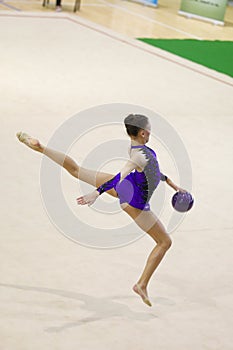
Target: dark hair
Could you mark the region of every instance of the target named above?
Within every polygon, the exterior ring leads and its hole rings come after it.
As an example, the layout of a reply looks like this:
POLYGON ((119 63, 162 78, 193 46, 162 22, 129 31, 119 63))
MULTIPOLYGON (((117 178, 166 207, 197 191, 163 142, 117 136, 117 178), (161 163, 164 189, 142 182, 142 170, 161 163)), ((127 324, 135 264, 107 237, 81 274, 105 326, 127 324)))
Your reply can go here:
POLYGON ((130 136, 137 136, 139 131, 142 129, 145 129, 149 121, 148 117, 138 114, 130 114, 124 119, 124 123, 126 128, 127 134, 130 136))

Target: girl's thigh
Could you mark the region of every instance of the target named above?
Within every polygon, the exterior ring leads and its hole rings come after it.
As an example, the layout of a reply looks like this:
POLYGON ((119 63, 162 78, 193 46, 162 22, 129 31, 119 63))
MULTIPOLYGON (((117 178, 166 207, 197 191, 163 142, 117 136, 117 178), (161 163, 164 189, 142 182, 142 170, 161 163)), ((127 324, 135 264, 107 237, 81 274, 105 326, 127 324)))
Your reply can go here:
POLYGON ((147 233, 158 243, 164 242, 164 240, 170 240, 169 236, 166 231, 165 228, 161 222, 157 217, 151 210, 147 211, 144 211, 133 207, 126 203, 123 203, 121 206, 124 211, 128 214, 143 231, 147 233))
MULTIPOLYGON (((79 180, 83 181, 97 188, 98 187, 107 181, 113 178, 115 175, 107 173, 101 172, 94 170, 80 167, 78 176, 79 180)), ((105 192, 115 197, 118 197, 117 192, 114 190, 116 189, 112 189, 105 192)))

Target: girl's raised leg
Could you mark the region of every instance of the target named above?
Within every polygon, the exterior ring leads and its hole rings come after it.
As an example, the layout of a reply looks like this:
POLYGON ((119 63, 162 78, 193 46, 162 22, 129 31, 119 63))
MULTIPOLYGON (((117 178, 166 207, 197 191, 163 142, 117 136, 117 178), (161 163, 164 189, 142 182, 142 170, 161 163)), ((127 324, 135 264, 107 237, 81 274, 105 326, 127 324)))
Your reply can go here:
MULTIPOLYGON (((108 173, 100 172, 94 170, 88 169, 81 167, 70 157, 61 152, 48 148, 40 143, 37 139, 32 137, 25 133, 20 132, 16 134, 20 141, 32 149, 45 155, 52 160, 67 170, 70 174, 78 179, 96 187, 98 187, 107 181, 114 177, 114 175, 108 173)), ((113 189, 105 192, 117 198, 117 192, 113 189)))

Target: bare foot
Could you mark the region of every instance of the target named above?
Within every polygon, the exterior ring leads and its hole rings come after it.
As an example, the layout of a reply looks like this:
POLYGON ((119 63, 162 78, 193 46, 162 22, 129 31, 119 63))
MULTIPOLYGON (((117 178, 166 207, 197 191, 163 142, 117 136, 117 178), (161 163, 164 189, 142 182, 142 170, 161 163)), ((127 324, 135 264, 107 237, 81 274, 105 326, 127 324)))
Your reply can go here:
POLYGON ((39 140, 36 139, 31 137, 31 136, 27 134, 22 132, 18 132, 16 135, 20 142, 24 143, 26 145, 36 151, 42 151, 42 147, 39 141, 39 140))
POLYGON ((146 289, 139 286, 139 284, 135 284, 133 288, 134 292, 135 292, 139 295, 140 295, 144 303, 148 305, 148 306, 152 306, 152 305, 147 295, 146 289))

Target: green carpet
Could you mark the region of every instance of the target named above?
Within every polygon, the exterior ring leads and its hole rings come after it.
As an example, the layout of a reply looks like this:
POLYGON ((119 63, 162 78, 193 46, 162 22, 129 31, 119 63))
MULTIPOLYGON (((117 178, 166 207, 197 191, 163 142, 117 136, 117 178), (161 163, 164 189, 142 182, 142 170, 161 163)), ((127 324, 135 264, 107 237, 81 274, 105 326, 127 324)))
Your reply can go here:
POLYGON ((212 41, 189 39, 154 39, 141 38, 137 39, 144 42, 170 52, 177 55, 203 65, 207 67, 228 75, 233 77, 233 41, 212 41))

